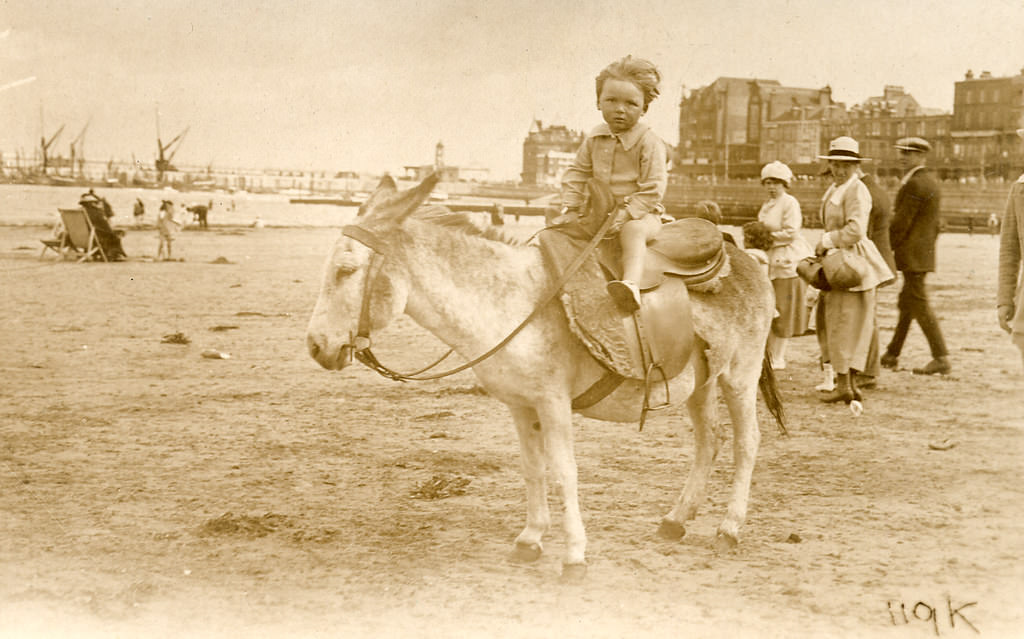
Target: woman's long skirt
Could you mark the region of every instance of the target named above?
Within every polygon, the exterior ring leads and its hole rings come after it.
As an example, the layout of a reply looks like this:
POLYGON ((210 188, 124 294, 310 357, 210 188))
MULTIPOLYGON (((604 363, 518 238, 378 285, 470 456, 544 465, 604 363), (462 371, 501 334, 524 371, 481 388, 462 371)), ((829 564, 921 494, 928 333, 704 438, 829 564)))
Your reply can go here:
POLYGON ((825 320, 822 358, 826 362, 830 362, 836 374, 845 374, 852 370, 865 372, 870 347, 875 315, 876 289, 872 289, 865 291, 828 291, 823 293, 819 303, 824 303, 825 320))
POLYGON ((806 303, 807 285, 800 277, 772 279, 778 315, 772 322, 772 332, 776 337, 785 338, 803 335, 807 330, 809 323, 809 309, 806 303))

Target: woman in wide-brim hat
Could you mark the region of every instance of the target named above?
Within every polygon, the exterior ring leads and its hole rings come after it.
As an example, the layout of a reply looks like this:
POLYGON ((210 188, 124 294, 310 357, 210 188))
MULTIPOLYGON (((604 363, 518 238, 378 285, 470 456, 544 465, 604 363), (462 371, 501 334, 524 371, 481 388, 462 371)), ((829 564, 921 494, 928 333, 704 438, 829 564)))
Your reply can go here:
POLYGON ((860 180, 860 162, 866 160, 859 154, 859 144, 852 138, 844 136, 831 140, 827 154, 817 157, 828 161, 833 182, 823 196, 821 208, 821 219, 824 230, 815 251, 819 254, 840 250, 852 251, 863 257, 867 265, 860 283, 845 290, 830 290, 823 293, 821 301, 824 305, 824 327, 819 327, 819 339, 823 361, 830 363, 836 375, 835 391, 823 400, 829 402, 861 400, 862 396, 855 383, 855 373, 865 371, 875 319, 876 289, 879 284, 892 280, 894 276, 876 246, 866 235, 872 202, 868 189, 860 180))
POLYGON ((796 268, 800 260, 813 254, 812 247, 802 234, 802 215, 799 201, 787 191, 794 177, 790 167, 779 161, 774 161, 762 167, 761 180, 769 197, 760 208, 757 219, 771 232, 771 245, 767 252, 770 278, 773 286, 778 314, 773 321, 768 346, 774 369, 785 369, 785 357, 788 338, 805 334, 809 323, 809 310, 806 303, 807 285, 797 274, 796 268))

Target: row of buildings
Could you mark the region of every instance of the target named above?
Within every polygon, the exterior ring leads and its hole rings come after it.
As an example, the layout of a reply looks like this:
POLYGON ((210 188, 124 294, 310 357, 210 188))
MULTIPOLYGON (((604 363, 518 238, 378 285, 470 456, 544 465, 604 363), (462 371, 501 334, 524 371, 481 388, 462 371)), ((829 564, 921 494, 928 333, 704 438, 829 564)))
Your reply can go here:
MULTIPOLYGON (((969 71, 955 84, 953 112, 923 106, 901 86, 886 85, 881 93, 850 107, 833 99, 831 86, 819 88, 787 87, 772 79, 721 77, 708 85, 684 92, 680 104, 678 145, 672 150, 673 174, 701 179, 750 178, 758 176, 761 166, 776 159, 788 163, 797 175, 816 175, 822 168, 816 157, 826 151, 829 140, 844 134, 859 140, 862 155, 872 158, 874 168, 883 176, 900 174, 894 142, 903 136, 926 137, 934 147, 930 163, 944 179, 1009 179, 1024 171, 1024 156, 1015 130, 1024 127, 1024 69, 1016 76, 996 77, 986 70, 977 75, 969 71)), ((531 185, 555 185, 582 141, 583 133, 560 126, 546 126, 535 120, 524 142, 522 182, 531 185)))
POLYGON ((882 93, 849 108, 833 99, 831 87, 812 89, 781 86, 776 80, 720 78, 709 85, 685 93, 680 104, 679 139, 675 159, 675 171, 684 175, 740 178, 757 176, 761 165, 776 159, 788 163, 797 174, 814 174, 821 167, 815 158, 826 151, 828 141, 840 135, 850 135, 860 142, 862 156, 870 157, 881 176, 899 174, 897 151, 892 146, 900 137, 915 136, 927 138, 934 147, 930 161, 944 179, 973 178, 994 179, 1016 177, 1024 168, 1024 157, 1015 130, 1024 126, 1024 68, 1017 76, 997 77, 986 71, 976 75, 969 70, 954 86, 953 113, 923 106, 901 86, 885 86, 882 93))

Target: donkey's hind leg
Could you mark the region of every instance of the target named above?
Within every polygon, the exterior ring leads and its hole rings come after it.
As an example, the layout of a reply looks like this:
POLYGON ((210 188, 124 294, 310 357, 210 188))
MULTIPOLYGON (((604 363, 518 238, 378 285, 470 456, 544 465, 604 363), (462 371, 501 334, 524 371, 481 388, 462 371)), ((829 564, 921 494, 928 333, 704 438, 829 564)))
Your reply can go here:
POLYGON ((717 390, 714 382, 708 383, 706 361, 701 357, 694 360, 698 361, 695 386, 687 401, 694 432, 695 458, 684 487, 671 511, 663 517, 657 533, 662 537, 674 540, 680 539, 685 533, 685 522, 694 519, 700 505, 703 501, 708 480, 723 439, 718 422, 717 399, 717 390))
POLYGON ((746 518, 752 477, 760 440, 760 434, 756 411, 758 384, 761 364, 760 359, 734 364, 732 370, 720 377, 720 382, 733 425, 734 478, 726 517, 719 526, 717 545, 722 549, 734 548, 738 542, 739 530, 746 518))
POLYGON ((537 414, 534 410, 526 407, 510 407, 512 415, 517 431, 521 452, 521 471, 526 484, 527 498, 527 520, 525 528, 516 538, 512 558, 521 562, 531 562, 539 559, 542 553, 542 538, 551 523, 547 497, 545 452, 544 439, 537 414))

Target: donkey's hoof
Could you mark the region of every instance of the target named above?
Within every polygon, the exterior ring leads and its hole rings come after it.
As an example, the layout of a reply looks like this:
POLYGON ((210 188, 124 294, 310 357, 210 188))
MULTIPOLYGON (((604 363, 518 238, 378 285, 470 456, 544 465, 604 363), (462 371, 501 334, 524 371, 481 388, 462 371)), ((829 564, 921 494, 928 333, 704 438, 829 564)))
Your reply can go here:
POLYGON ((657 532, 658 536, 667 540, 677 541, 685 535, 685 528, 683 524, 669 519, 662 519, 657 532))
POLYGON ((511 559, 516 562, 521 563, 531 563, 536 561, 542 556, 542 548, 540 544, 534 543, 516 542, 513 550, 511 554, 511 559))
POLYGON ((562 566, 561 582, 568 584, 579 584, 585 581, 587 570, 587 564, 583 563, 575 563, 569 564, 567 563, 562 566))
POLYGON ((738 539, 734 536, 730 534, 722 532, 719 532, 716 536, 715 543, 714 543, 716 551, 721 553, 730 552, 736 549, 738 545, 738 539))

